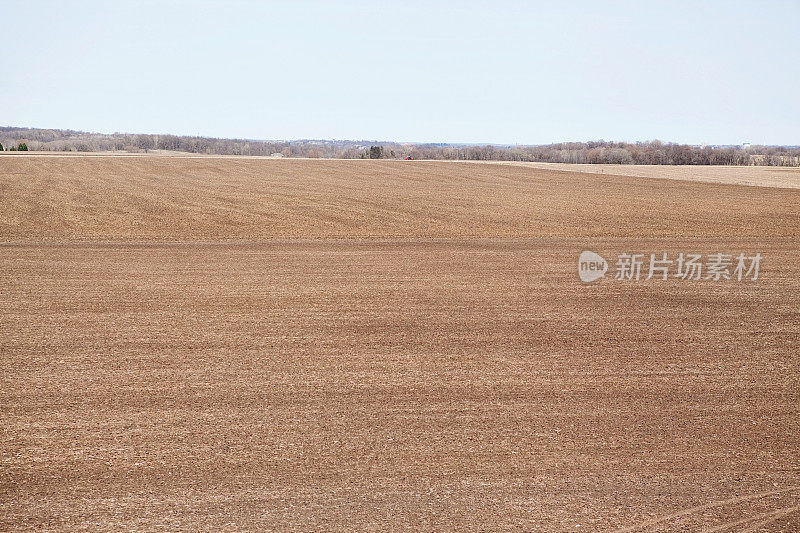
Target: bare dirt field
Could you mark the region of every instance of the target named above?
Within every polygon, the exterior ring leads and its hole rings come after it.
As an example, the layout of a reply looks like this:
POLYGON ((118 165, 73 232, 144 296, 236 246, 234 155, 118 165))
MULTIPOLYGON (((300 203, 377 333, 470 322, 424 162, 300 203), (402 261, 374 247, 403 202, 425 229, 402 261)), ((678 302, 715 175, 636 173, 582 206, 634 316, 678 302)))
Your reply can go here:
POLYGON ((521 166, 419 161, 345 161, 151 157, 14 157, 0 158, 0 530, 252 530, 797 531, 800 520, 800 190, 758 187, 575 172, 521 166), (759 280, 668 280, 579 282, 576 257, 590 249, 613 261, 617 253, 762 253, 759 280))
POLYGON ((685 180, 718 183, 800 189, 800 167, 742 166, 708 166, 632 165, 592 164, 536 163, 520 162, 498 162, 498 164, 507 164, 554 170, 651 178, 685 180))

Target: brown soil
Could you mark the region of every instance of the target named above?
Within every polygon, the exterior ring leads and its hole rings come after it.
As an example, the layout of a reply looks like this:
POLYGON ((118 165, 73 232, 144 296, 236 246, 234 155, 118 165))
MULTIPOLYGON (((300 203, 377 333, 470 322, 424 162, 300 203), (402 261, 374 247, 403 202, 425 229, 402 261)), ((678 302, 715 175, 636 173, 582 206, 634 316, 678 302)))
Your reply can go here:
POLYGON ((211 158, 11 157, 0 160, 0 449, 0 530, 489 530, 580 531, 733 530, 792 531, 800 527, 800 191, 566 172, 511 166, 424 162, 322 161, 211 158), (586 248, 611 259, 620 252, 759 252, 765 257, 758 281, 603 281, 585 286, 577 279, 576 256, 586 248))

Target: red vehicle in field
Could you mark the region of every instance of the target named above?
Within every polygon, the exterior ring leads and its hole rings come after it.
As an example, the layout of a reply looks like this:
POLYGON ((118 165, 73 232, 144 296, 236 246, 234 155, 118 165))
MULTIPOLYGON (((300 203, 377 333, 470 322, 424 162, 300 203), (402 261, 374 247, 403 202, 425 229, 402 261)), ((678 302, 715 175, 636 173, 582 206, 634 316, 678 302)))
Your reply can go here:
POLYGON ((415 158, 414 157, 409 155, 410 156, 408 156, 404 159, 409 160, 415 160, 415 158))

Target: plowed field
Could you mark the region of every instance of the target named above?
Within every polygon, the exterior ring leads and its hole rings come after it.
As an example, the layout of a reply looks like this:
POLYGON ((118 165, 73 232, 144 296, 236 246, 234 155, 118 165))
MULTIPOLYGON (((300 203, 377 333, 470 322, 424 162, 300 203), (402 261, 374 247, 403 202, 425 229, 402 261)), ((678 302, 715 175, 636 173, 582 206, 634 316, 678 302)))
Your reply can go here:
POLYGON ((712 530, 795 531, 800 529, 800 190, 571 172, 521 166, 419 161, 344 161, 153 157, 41 157, 33 155, 0 159, 0 529, 93 530, 466 530, 605 531, 712 530), (758 280, 613 280, 617 253, 649 253, 762 254, 758 280), (577 278, 577 257, 582 250, 594 250, 610 262, 607 278, 587 285, 577 278))

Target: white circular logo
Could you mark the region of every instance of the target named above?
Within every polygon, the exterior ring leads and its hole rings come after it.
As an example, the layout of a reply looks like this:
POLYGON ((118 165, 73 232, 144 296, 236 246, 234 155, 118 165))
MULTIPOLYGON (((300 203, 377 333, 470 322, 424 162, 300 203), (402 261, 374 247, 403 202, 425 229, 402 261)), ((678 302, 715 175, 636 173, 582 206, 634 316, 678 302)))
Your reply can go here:
POLYGON ((578 274, 582 282, 588 283, 603 278, 608 268, 608 263, 599 255, 590 251, 582 251, 578 260, 578 274))

